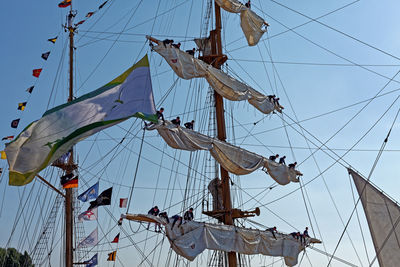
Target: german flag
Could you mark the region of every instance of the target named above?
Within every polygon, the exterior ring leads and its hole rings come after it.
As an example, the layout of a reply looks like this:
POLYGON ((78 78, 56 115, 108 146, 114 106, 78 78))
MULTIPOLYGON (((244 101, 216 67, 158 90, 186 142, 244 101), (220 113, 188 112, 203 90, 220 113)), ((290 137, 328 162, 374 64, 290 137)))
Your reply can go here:
POLYGON ((108 254, 108 258, 107 261, 115 261, 116 257, 116 252, 118 251, 113 251, 113 252, 108 254))
POLYGON ((23 103, 18 103, 18 110, 24 111, 23 110, 25 109, 27 102, 21 102, 23 103))
POLYGON ((91 17, 94 13, 95 12, 88 12, 86 16, 87 18, 91 17))
POLYGON ((63 8, 67 7, 71 5, 71 0, 64 0, 58 4, 58 7, 63 8))
POLYGON ((48 39, 48 41, 53 43, 53 45, 56 41, 58 37, 57 35, 56 37, 48 39))
POLYGON ((77 188, 78 186, 78 176, 74 176, 74 174, 72 173, 65 175, 60 178, 61 179, 61 183, 64 189, 71 188, 77 188))

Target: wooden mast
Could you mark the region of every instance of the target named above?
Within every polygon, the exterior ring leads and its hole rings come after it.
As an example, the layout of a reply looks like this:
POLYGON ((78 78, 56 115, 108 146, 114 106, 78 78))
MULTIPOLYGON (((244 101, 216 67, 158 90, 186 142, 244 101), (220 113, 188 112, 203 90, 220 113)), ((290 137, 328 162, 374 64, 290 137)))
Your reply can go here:
MULTIPOLYGON (((230 191, 230 180, 228 171, 220 165, 221 180, 222 198, 224 210, 223 223, 229 225, 233 225, 233 220, 231 211, 232 207, 230 191)), ((216 111, 217 131, 217 136, 219 140, 224 141, 226 140, 226 131, 224 113, 224 105, 222 96, 220 95, 214 90, 214 95, 216 111)), ((217 58, 224 57, 222 50, 221 31, 222 27, 221 22, 221 11, 219 5, 214 1, 215 5, 215 9, 216 27, 214 34, 211 34, 212 50, 217 50, 211 54, 215 54, 217 58)), ((236 252, 228 252, 228 263, 230 267, 237 267, 237 261, 236 252)), ((213 60, 212 64, 215 68, 220 69, 225 60, 213 60)))
MULTIPOLYGON (((69 189, 65 189, 65 267, 73 267, 73 195, 72 188, 67 188, 69 189)), ((74 33, 75 29, 72 24, 72 21, 75 14, 73 14, 72 5, 67 19, 67 24, 66 26, 69 33, 69 93, 68 102, 71 102, 73 99, 73 67, 74 33)), ((67 174, 72 173, 74 164, 73 153, 73 148, 71 148, 69 160, 67 165, 65 169, 67 174)))

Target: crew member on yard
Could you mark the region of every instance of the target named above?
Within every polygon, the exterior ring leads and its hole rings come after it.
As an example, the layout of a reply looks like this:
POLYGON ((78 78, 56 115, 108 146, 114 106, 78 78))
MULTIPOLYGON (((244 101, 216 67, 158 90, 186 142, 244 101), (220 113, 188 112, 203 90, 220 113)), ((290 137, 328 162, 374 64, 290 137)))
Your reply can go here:
POLYGON ((192 129, 193 131, 194 123, 196 121, 192 120, 191 122, 187 122, 183 125, 188 129, 192 129))
POLYGON ((284 164, 285 165, 286 164, 285 161, 286 156, 284 156, 279 159, 279 164, 284 164))
POLYGON ((275 161, 278 157, 279 159, 279 154, 275 154, 277 155, 273 155, 269 157, 269 160, 275 161))
POLYGON ((179 126, 180 124, 180 117, 178 117, 180 116, 176 117, 177 118, 170 121, 175 125, 179 126))
POLYGON ((193 210, 193 208, 191 208, 184 213, 184 220, 187 221, 192 221, 194 217, 193 210))

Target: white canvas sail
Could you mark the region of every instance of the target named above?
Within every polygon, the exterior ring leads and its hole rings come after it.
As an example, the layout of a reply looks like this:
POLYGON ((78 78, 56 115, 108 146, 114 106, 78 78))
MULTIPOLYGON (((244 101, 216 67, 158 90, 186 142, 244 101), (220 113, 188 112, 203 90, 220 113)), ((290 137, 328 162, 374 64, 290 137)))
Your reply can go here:
POLYGON ((248 8, 240 2, 236 0, 216 0, 216 3, 222 8, 227 11, 231 13, 240 13, 241 23, 241 27, 244 33, 247 40, 249 46, 253 46, 257 44, 262 36, 266 31, 263 25, 267 26, 267 23, 259 16, 249 8, 248 8))
POLYGON ((286 266, 293 266, 297 264, 299 253, 307 246, 313 243, 322 243, 318 239, 312 238, 305 238, 304 242, 294 238, 290 235, 281 233, 275 233, 276 239, 270 231, 262 231, 255 229, 250 229, 228 225, 215 224, 191 221, 186 222, 179 226, 177 222, 172 229, 173 219, 168 223, 162 218, 150 215, 138 214, 121 215, 122 218, 142 222, 152 222, 165 225, 166 234, 171 244, 172 249, 178 254, 192 261, 206 249, 224 251, 228 252, 233 251, 242 254, 250 255, 261 254, 269 256, 279 256, 284 257, 286 266))
POLYGON ((285 185, 291 182, 298 182, 297 176, 302 175, 299 171, 289 168, 284 164, 277 163, 259 155, 225 142, 210 137, 189 129, 178 127, 167 120, 164 124, 152 125, 146 128, 149 130, 157 130, 166 143, 173 148, 191 151, 200 150, 208 150, 221 166, 229 172, 238 175, 243 175, 251 173, 260 168, 265 168, 268 170, 268 174, 277 182, 282 185, 285 185))
POLYGON ((379 264, 382 267, 394 267, 399 266, 400 260, 400 208, 398 204, 385 195, 361 176, 349 168, 348 170, 351 175, 361 198, 361 200, 366 216, 371 234, 379 264))
MULTIPOLYGON (((240 101, 247 100, 252 105, 264 114, 269 114, 275 110, 281 113, 283 107, 271 101, 268 97, 242 82, 230 76, 224 72, 209 65, 187 53, 171 46, 170 44, 164 46, 161 41, 156 41, 161 45, 154 46, 152 49, 161 55, 180 78, 189 79, 202 77, 206 79, 210 86, 223 97, 232 101, 240 101)), ((152 40, 156 40, 153 37, 152 40)))

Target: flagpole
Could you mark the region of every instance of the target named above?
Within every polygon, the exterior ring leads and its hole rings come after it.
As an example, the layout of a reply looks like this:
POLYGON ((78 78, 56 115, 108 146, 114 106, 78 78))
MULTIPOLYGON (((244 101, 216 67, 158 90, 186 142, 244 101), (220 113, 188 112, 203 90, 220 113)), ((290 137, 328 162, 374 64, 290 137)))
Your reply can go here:
MULTIPOLYGON (((65 267, 73 267, 73 197, 72 187, 65 189, 65 252, 65 267)), ((69 93, 68 102, 71 102, 73 99, 73 60, 74 38, 74 28, 72 24, 73 14, 72 5, 71 4, 69 13, 67 19, 67 29, 69 33, 69 93)), ((67 166, 74 166, 73 152, 73 148, 71 148, 71 153, 68 162, 67 166)), ((66 174, 72 173, 73 168, 66 168, 66 174)))

